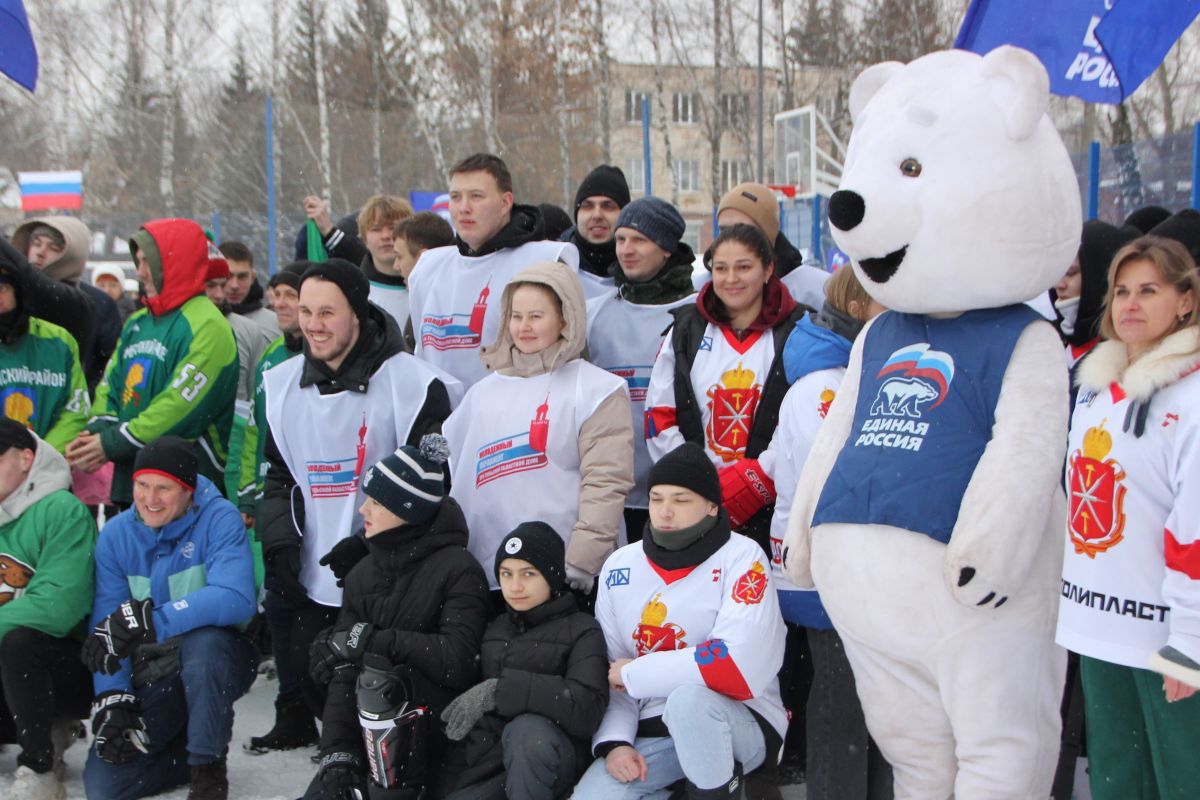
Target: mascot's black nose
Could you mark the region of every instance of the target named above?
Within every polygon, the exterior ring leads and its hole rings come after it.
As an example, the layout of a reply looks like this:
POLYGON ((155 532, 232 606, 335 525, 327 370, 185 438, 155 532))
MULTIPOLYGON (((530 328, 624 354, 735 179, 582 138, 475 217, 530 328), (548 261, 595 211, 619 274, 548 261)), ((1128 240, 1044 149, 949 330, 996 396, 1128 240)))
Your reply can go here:
POLYGON ((855 192, 848 190, 837 190, 831 197, 829 203, 829 220, 837 228, 844 231, 850 231, 863 221, 865 213, 865 204, 863 198, 855 192))

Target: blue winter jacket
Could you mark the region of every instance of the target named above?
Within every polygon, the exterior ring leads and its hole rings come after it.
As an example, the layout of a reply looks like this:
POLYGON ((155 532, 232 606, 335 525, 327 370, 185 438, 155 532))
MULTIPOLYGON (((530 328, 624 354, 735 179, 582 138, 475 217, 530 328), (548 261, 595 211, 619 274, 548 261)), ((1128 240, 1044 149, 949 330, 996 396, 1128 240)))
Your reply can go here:
MULTIPOLYGON (((154 599, 153 617, 158 643, 203 626, 235 626, 247 622, 256 611, 253 562, 244 524, 237 508, 223 497, 211 481, 200 475, 192 507, 180 518, 157 530, 143 524, 134 506, 107 522, 96 544, 95 598, 92 613, 92 625, 110 614, 126 599, 154 599)), ((94 674, 95 693, 132 689, 129 659, 124 659, 121 670, 114 675, 94 674)))

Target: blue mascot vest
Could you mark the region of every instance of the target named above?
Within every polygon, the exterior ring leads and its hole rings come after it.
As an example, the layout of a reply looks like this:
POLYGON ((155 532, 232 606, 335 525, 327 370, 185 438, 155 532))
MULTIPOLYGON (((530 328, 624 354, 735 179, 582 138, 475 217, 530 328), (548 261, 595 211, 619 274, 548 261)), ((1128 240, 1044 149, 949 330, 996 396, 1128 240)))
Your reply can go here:
POLYGON ((970 311, 950 320, 888 311, 876 319, 864 340, 862 370, 853 426, 818 500, 812 523, 882 524, 922 533, 944 544, 950 539, 967 486, 991 436, 1002 380, 1017 340, 1027 325, 1042 318, 1024 304, 1000 308, 970 311))

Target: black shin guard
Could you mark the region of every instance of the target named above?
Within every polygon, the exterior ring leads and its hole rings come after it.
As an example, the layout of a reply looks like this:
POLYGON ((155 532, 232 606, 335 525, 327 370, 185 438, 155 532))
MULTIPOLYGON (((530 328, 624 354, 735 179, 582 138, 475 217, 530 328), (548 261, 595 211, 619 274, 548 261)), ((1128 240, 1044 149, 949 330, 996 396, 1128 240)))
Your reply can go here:
POLYGON ((404 670, 396 668, 379 656, 366 655, 358 678, 356 696, 371 781, 371 797, 415 796, 427 782, 426 772, 430 754, 428 750, 432 733, 429 709, 414 702, 412 685, 404 670))

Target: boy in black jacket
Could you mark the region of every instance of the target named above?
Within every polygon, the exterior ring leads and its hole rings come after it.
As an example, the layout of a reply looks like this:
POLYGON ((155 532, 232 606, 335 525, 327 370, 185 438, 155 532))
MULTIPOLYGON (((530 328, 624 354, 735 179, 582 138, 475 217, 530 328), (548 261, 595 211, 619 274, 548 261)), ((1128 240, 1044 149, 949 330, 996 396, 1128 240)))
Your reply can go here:
POLYGON ((478 680, 477 657, 488 614, 489 596, 485 574, 466 548, 468 537, 465 519, 455 500, 444 496, 443 467, 448 452, 443 438, 433 433, 422 438, 419 448, 404 446, 366 471, 362 485, 367 498, 361 509, 368 553, 347 575, 341 613, 330 631, 317 637, 310 651, 313 680, 329 684, 320 745, 321 766, 305 794, 305 800, 340 800, 351 797, 368 797, 372 800, 406 800, 418 798, 433 781, 444 739, 432 719, 458 693, 478 680))
POLYGON ((507 611, 489 625, 483 639, 481 667, 484 680, 451 702, 443 713, 449 739, 460 741, 447 760, 443 781, 453 800, 553 800, 567 795, 590 760, 590 741, 607 707, 607 654, 604 636, 594 618, 578 610, 574 595, 565 590, 565 551, 562 538, 544 521, 519 524, 498 546, 494 566, 507 611))

